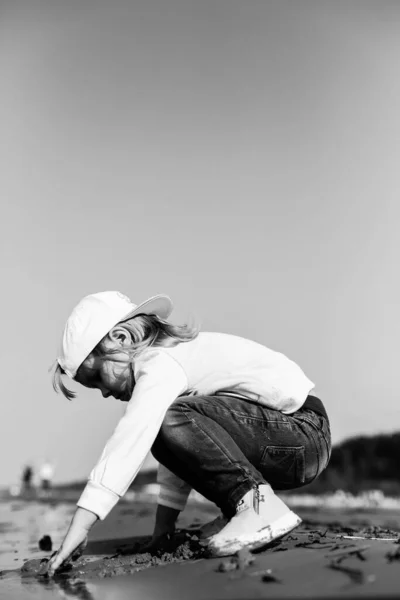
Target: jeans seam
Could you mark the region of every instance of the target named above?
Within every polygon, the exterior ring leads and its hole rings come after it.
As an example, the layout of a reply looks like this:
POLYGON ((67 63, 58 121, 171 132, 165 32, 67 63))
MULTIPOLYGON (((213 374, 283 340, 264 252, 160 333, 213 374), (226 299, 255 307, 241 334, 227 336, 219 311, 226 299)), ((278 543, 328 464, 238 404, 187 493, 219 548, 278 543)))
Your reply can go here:
MULTIPOLYGON (((310 417, 305 416, 305 418, 301 421, 308 423, 312 428, 312 435, 314 443, 316 446, 318 457, 318 476, 326 467, 321 468, 321 458, 318 451, 318 447, 321 442, 324 444, 327 454, 327 465, 330 459, 331 453, 331 445, 328 441, 327 437, 324 431, 322 426, 318 426, 310 417)), ((328 426, 329 429, 329 423, 328 426)), ((330 434, 330 428, 329 431, 330 434)))
MULTIPOLYGON (((317 425, 307 419, 302 419, 301 422, 308 425, 309 431, 305 434, 312 439, 315 449, 317 461, 317 471, 315 477, 311 480, 313 481, 320 475, 321 460, 319 448, 318 431, 317 425)), ((307 482, 310 483, 312 482, 307 482)))
MULTIPOLYGON (((232 409, 232 410, 225 409, 224 407, 220 407, 218 408, 228 414, 233 414, 239 417, 241 417, 245 419, 253 420, 262 422, 271 423, 290 424, 290 421, 281 419, 277 420, 278 419, 268 419, 268 418, 249 415, 232 409)), ((264 407, 267 408, 269 407, 264 407)))

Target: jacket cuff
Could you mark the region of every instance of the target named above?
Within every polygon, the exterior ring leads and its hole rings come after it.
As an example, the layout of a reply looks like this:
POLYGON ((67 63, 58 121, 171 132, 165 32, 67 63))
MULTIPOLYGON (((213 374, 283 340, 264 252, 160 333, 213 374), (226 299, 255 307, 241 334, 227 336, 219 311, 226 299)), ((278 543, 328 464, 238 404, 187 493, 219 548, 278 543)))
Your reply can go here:
POLYGON ((104 520, 109 513, 116 504, 120 498, 116 493, 103 486, 102 485, 89 480, 86 485, 77 503, 78 506, 92 512, 97 515, 100 520, 104 520))
POLYGON ((183 511, 185 507, 187 502, 188 496, 190 492, 179 493, 177 490, 172 490, 163 486, 160 486, 160 490, 158 498, 158 504, 161 505, 183 511))

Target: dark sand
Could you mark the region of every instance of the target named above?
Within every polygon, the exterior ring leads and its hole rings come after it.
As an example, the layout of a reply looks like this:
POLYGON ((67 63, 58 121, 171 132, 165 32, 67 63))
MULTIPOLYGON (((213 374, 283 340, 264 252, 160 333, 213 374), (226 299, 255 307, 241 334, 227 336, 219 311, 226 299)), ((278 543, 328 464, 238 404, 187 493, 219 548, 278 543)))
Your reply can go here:
MULTIPOLYGON (((179 522, 180 528, 176 540, 156 556, 140 552, 141 544, 147 540, 153 525, 155 504, 136 503, 130 505, 121 503, 104 522, 98 524, 94 530, 84 556, 77 560, 71 569, 51 580, 36 578, 40 562, 51 554, 37 551, 14 570, 3 570, 0 583, 0 598, 79 598, 89 600, 125 600, 129 598, 152 600, 189 598, 193 600, 212 599, 343 597, 400 597, 400 516, 399 512, 335 510, 298 509, 304 521, 293 533, 254 554, 244 552, 237 556, 221 559, 204 558, 204 548, 199 545, 196 534, 199 525, 213 518, 218 513, 212 505, 190 504, 179 522)), ((60 537, 59 532, 52 536, 57 549, 60 537)))

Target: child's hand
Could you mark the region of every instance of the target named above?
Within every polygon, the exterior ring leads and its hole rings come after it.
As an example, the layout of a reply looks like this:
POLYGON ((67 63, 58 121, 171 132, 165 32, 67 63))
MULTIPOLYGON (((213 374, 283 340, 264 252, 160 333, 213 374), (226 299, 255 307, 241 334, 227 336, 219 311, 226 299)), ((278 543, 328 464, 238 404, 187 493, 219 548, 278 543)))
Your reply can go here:
POLYGON ((64 569, 71 566, 71 562, 76 561, 82 554, 87 545, 88 540, 87 535, 82 542, 71 552, 69 554, 64 550, 63 546, 57 551, 53 553, 48 561, 42 565, 38 574, 40 576, 51 577, 55 574, 57 570, 64 569))
POLYGON ((139 552, 142 553, 161 554, 165 552, 171 552, 175 548, 174 533, 172 530, 172 532, 160 534, 158 535, 154 534, 149 542, 140 547, 139 552))
POLYGON ((43 562, 38 573, 38 577, 49 577, 53 576, 58 569, 63 566, 63 563, 65 563, 65 559, 63 558, 62 551, 61 547, 59 550, 53 553, 48 561, 43 562))
POLYGON ((67 567, 69 562, 77 559, 81 555, 87 544, 87 537, 91 528, 98 518, 94 513, 85 509, 78 507, 71 522, 70 526, 63 542, 59 550, 52 556, 48 562, 44 564, 39 574, 43 576, 53 576, 58 569, 67 567))
POLYGON ((175 547, 174 536, 174 530, 170 530, 172 531, 157 534, 155 531, 150 540, 146 542, 142 543, 127 544, 117 549, 118 555, 131 555, 145 553, 150 553, 153 555, 171 551, 175 547))

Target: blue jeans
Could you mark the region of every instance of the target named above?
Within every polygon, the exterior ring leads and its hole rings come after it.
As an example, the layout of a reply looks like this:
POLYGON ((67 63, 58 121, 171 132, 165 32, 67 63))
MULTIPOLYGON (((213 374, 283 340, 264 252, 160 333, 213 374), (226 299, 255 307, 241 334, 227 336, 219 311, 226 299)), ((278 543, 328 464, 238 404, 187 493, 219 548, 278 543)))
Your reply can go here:
POLYGON ((331 439, 329 423, 326 418, 307 408, 302 408, 293 414, 287 415, 254 402, 220 394, 214 396, 180 396, 168 409, 157 437, 152 447, 152 453, 158 461, 200 493, 219 507, 226 516, 231 517, 235 512, 236 505, 247 492, 258 484, 269 483, 273 489, 282 490, 297 488, 310 483, 327 467, 331 452, 331 439))

